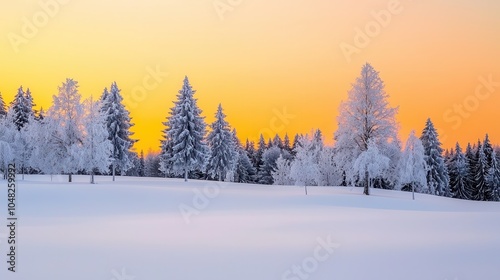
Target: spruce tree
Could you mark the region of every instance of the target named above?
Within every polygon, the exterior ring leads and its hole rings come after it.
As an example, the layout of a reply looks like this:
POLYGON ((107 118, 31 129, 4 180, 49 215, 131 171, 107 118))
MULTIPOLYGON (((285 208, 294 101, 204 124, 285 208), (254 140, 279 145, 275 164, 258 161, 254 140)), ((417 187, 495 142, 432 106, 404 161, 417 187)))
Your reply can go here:
POLYGON ((283 140, 283 148, 290 153, 292 152, 292 149, 289 137, 287 133, 286 133, 283 140))
POLYGON ((492 200, 499 201, 500 201, 500 167, 499 163, 497 159, 496 153, 493 149, 492 156, 492 162, 487 175, 487 183, 492 192, 492 200))
POLYGON ((0 118, 2 118, 6 117, 7 113, 6 105, 4 101, 3 97, 0 92, 0 118))
POLYGON ((204 138, 206 133, 206 126, 204 119, 201 115, 202 111, 197 105, 197 101, 194 97, 195 92, 190 85, 187 75, 184 80, 182 89, 178 93, 176 102, 166 123, 168 126, 165 132, 164 139, 170 144, 172 149, 171 154, 166 156, 172 156, 168 160, 171 164, 171 169, 174 174, 179 175, 183 174, 186 182, 188 179, 188 173, 191 171, 204 171, 206 166, 209 153, 209 149, 205 142, 204 138))
POLYGON ((491 167, 493 155, 493 148, 491 142, 490 142, 488 134, 486 134, 482 145, 483 149, 486 159, 487 167, 488 169, 491 167))
POLYGON ((482 144, 478 140, 478 144, 475 157, 477 160, 474 166, 474 177, 472 199, 480 201, 485 201, 492 200, 493 196, 493 192, 487 182, 488 168, 487 160, 482 144))
POLYGON ((449 178, 447 169, 442 155, 443 151, 441 147, 441 144, 438 139, 438 134, 430 118, 427 121, 420 138, 424 148, 426 161, 428 169, 427 174, 427 184, 429 189, 429 193, 441 196, 450 196, 449 185, 449 178))
POLYGON ((101 110, 105 113, 108 132, 108 138, 111 142, 113 146, 113 151, 111 156, 112 160, 111 168, 114 182, 115 179, 115 175, 117 168, 121 173, 122 175, 133 166, 132 159, 131 148, 136 141, 130 137, 134 134, 129 129, 134 125, 131 121, 128 110, 123 105, 123 100, 116 82, 112 82, 109 94, 106 88, 101 96, 102 105, 101 110))
POLYGON ((462 199, 471 199, 472 193, 471 181, 469 179, 469 163, 458 142, 457 141, 455 151, 452 158, 451 157, 449 165, 450 183, 450 189, 452 197, 462 199))
POLYGON ((29 102, 30 101, 26 99, 26 95, 21 85, 16 94, 14 99, 11 103, 10 107, 13 112, 13 121, 19 132, 29 121, 31 109, 29 102))
POLYGON ((226 173, 230 171, 233 163, 233 159, 235 156, 235 143, 233 143, 233 138, 228 123, 225 119, 226 116, 223 112, 221 104, 219 104, 215 117, 215 121, 210 126, 211 130, 207 137, 207 142, 211 152, 207 167, 207 173, 212 177, 220 181, 224 180, 226 173))

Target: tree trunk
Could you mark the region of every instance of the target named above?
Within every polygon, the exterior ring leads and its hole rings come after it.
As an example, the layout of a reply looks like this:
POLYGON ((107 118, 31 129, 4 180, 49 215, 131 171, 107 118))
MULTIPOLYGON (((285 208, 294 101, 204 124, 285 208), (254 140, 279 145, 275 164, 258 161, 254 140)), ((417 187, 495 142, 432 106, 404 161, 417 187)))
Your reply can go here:
POLYGON ((188 171, 186 168, 185 170, 184 179, 186 183, 188 180, 188 171))
POLYGON ((68 182, 72 182, 72 174, 71 173, 67 175, 70 176, 68 178, 68 182))
POLYGON ((91 184, 95 184, 94 177, 94 173, 92 170, 91 175, 91 184))
POLYGON ((367 171, 365 174, 365 184, 364 193, 365 195, 369 195, 369 175, 367 171))
POLYGON ((112 168, 112 178, 113 176, 112 181, 115 181, 115 164, 113 161, 112 168))

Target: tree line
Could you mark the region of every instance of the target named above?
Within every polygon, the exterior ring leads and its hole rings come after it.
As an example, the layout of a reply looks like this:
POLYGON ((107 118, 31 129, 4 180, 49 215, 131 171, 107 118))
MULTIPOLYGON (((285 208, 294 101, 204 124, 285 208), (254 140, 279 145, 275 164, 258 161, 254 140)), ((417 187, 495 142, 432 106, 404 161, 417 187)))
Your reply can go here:
POLYGON ((333 146, 325 146, 322 133, 319 129, 306 134, 295 134, 292 142, 286 133, 283 139, 278 135, 266 141, 261 134, 257 144, 248 140, 241 144, 235 129, 228 123, 221 103, 217 108, 214 122, 207 125, 194 96, 196 92, 186 76, 166 119, 160 142, 160 152, 136 153, 132 148, 136 141, 130 129, 133 125, 127 109, 123 106, 120 91, 115 81, 97 100, 89 99, 82 101, 76 80, 68 79, 60 86, 47 113, 41 109, 36 112, 31 92, 20 87, 8 110, 0 94, 0 170, 4 171, 9 162, 15 161, 23 173, 68 174, 71 182, 71 174, 91 174, 104 174, 141 176, 215 180, 248 183, 309 186, 362 186, 367 196, 372 188, 392 189, 474 200, 500 200, 500 153, 492 145, 487 135, 475 145, 468 144, 464 153, 458 142, 455 148, 443 151, 436 129, 429 118, 419 138, 412 130, 404 147, 398 137, 399 126, 395 119, 399 108, 390 106, 384 83, 375 69, 366 63, 348 93, 347 99, 340 104, 333 146))

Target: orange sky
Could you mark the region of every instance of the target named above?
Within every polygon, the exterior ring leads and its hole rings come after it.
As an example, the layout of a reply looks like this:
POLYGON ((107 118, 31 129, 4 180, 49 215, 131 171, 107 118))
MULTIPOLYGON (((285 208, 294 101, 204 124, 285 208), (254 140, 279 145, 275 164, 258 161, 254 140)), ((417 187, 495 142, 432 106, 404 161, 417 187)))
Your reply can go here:
POLYGON ((493 142, 500 143, 500 127, 494 122, 500 118, 500 31, 500 1, 402 1, 205 0, 144 0, 140 1, 80 0, 2 1, 0 12, 2 22, 0 29, 0 91, 9 104, 20 85, 30 88, 38 105, 47 109, 59 85, 68 77, 78 80, 83 97, 97 96, 113 81, 117 81, 133 118, 137 149, 157 149, 164 120, 185 75, 189 76, 207 121, 211 123, 218 103, 222 103, 230 123, 237 128, 240 138, 256 140, 259 134, 308 132, 314 128, 321 128, 329 143, 336 128, 337 109, 364 63, 369 62, 379 71, 394 106, 400 105, 399 118, 403 142, 412 128, 420 132, 427 117, 431 117, 443 138, 445 146, 476 140, 488 131, 493 142), (357 52, 347 56, 340 47, 348 45, 357 52), (358 29, 368 34, 361 41, 358 29), (479 80, 493 80, 488 84, 479 80))

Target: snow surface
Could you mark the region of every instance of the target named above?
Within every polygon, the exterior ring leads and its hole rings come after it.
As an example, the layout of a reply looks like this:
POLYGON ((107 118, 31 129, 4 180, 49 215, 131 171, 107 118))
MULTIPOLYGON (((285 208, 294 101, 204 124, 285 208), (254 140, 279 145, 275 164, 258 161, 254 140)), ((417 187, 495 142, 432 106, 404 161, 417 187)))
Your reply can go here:
POLYGON ((411 200, 411 193, 395 191, 373 190, 371 196, 362 196, 362 188, 342 187, 308 187, 308 196, 304 195, 304 187, 250 185, 200 181, 185 182, 175 179, 118 177, 115 183, 108 177, 96 177, 98 185, 89 185, 89 176, 75 176, 76 183, 66 183, 67 176, 54 176, 50 183, 50 176, 31 175, 22 182, 18 175, 18 260, 16 273, 7 272, 6 255, 6 188, 0 190, 0 279, 102 280, 211 279, 251 280, 282 279, 402 279, 406 280, 417 279, 461 280, 500 279, 500 203, 467 201, 417 194, 415 202, 411 200), (181 204, 194 207, 193 197, 208 190, 208 205, 186 223, 178 208, 181 204), (315 259, 318 246, 329 238, 338 245, 331 254, 323 250, 321 260, 315 259), (302 274, 293 274, 293 265, 300 267, 302 274))

